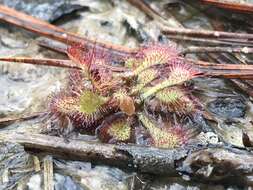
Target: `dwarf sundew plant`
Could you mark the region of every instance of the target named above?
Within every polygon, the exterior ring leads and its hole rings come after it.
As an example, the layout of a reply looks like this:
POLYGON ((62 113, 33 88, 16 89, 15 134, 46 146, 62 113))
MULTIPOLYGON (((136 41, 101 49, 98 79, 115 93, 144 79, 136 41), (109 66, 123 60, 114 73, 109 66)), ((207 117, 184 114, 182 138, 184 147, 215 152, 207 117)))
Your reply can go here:
POLYGON ((70 81, 68 86, 52 98, 49 108, 50 112, 54 119, 52 123, 58 124, 58 128, 67 128, 70 126, 83 132, 92 133, 96 134, 101 141, 109 143, 128 142, 134 143, 137 135, 138 136, 136 128, 140 127, 144 129, 148 135, 151 145, 164 148, 173 148, 181 145, 187 142, 187 136, 184 127, 184 123, 177 123, 176 118, 180 119, 186 116, 191 116, 199 111, 196 100, 184 84, 188 81, 196 77, 201 76, 201 72, 190 64, 185 62, 179 55, 178 51, 175 45, 169 44, 149 44, 140 48, 136 54, 121 61, 126 65, 124 67, 113 64, 113 58, 109 56, 97 51, 96 48, 89 50, 77 45, 72 46, 68 48, 68 54, 70 59, 82 68, 78 71, 74 71, 70 73, 70 81), (162 120, 166 120, 166 124, 160 124, 162 120), (155 118, 160 118, 158 123, 155 118), (65 122, 58 121, 63 119, 65 122))

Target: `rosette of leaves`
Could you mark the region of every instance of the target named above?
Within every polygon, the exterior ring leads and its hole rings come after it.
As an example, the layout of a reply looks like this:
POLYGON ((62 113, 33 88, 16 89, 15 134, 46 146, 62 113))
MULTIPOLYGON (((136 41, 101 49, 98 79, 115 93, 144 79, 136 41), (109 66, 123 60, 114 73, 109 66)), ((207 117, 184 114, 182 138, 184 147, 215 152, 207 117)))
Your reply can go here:
POLYGON ((110 143, 125 142, 134 142, 136 132, 134 130, 140 122, 145 128, 151 137, 153 146, 168 148, 173 148, 185 143, 187 138, 180 126, 168 128, 169 127, 157 128, 157 123, 147 115, 155 113, 163 117, 162 113, 169 114, 175 114, 179 116, 186 115, 190 115, 197 111, 196 100, 184 87, 184 83, 192 79, 201 75, 201 73, 191 65, 183 61, 178 52, 175 45, 171 44, 149 44, 140 48, 134 56, 126 58, 125 63, 125 67, 120 69, 118 66, 112 65, 113 59, 94 48, 93 50, 88 50, 80 46, 71 46, 68 50, 68 54, 71 60, 75 63, 81 65, 80 71, 72 72, 68 88, 63 90, 64 92, 56 95, 52 100, 50 106, 50 111, 62 118, 63 115, 71 125, 77 128, 88 131, 96 131, 98 136, 101 141, 110 143))

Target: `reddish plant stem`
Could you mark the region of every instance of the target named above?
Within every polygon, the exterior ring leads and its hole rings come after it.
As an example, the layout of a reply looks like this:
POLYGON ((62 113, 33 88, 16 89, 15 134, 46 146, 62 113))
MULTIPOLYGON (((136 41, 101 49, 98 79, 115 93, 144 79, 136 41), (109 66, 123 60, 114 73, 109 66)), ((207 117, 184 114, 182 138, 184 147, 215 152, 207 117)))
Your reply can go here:
POLYGON ((197 68, 204 72, 206 76, 215 77, 220 77, 233 79, 237 78, 238 79, 245 79, 252 80, 253 78, 253 66, 251 65, 225 64, 212 63, 198 60, 188 59, 189 58, 185 59, 187 62, 197 66, 197 68))
POLYGON ((195 65, 197 65, 201 68, 203 68, 211 70, 249 70, 253 71, 253 65, 234 64, 222 64, 206 62, 198 60, 197 61, 190 59, 186 59, 191 62, 195 62, 195 65))

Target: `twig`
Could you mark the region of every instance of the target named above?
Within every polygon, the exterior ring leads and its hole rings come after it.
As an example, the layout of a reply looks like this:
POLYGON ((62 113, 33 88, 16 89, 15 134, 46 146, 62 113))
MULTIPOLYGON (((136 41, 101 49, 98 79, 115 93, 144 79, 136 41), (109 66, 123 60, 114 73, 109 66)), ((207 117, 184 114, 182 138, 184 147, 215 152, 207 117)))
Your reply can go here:
MULTIPOLYGON (((134 54, 136 50, 130 49, 120 46, 113 45, 111 46, 107 44, 103 43, 99 43, 89 39, 79 37, 77 35, 64 32, 64 30, 55 26, 49 24, 45 22, 34 18, 23 13, 18 12, 12 9, 0 5, 0 20, 11 23, 15 25, 45 36, 61 41, 65 43, 70 42, 74 42, 81 43, 85 42, 86 44, 94 46, 95 43, 101 48, 107 48, 108 51, 116 53, 120 56, 125 56, 130 54, 134 54)), ((230 33, 222 32, 217 33, 213 31, 196 32, 195 30, 185 29, 169 29, 175 32, 181 31, 183 33, 189 33, 190 35, 194 34, 197 35, 201 34, 205 36, 210 35, 232 38, 230 37, 249 38, 253 36, 253 35, 247 34, 230 33)), ((221 77, 235 78, 252 79, 252 73, 244 71, 239 70, 235 71, 231 74, 226 71, 224 72, 221 71, 209 72, 209 76, 210 75, 221 77)), ((67 67, 73 67, 73 65, 64 64, 60 61, 59 65, 63 65, 67 67)), ((46 64, 45 60, 40 60, 37 64, 46 64)), ((31 63, 35 61, 31 59, 29 61, 28 59, 24 61, 31 63)), ((0 58, 3 60, 8 60, 8 58, 0 58)), ((52 65, 56 62, 47 65, 52 65)))
POLYGON ((22 144, 27 149, 32 151, 35 150, 50 153, 56 157, 64 157, 65 159, 69 159, 89 161, 96 164, 105 164, 119 167, 125 169, 129 169, 143 173, 147 173, 159 175, 178 176, 180 172, 190 176, 195 180, 211 182, 212 181, 220 182, 227 179, 233 179, 233 176, 236 176, 238 181, 231 181, 234 183, 249 183, 250 179, 246 177, 253 175, 252 167, 253 163, 253 154, 245 150, 241 150, 234 148, 228 148, 215 147, 211 148, 205 147, 200 148, 193 147, 189 147, 174 149, 160 149, 152 147, 147 147, 132 145, 127 145, 103 144, 95 142, 72 140, 67 144, 62 138, 51 136, 37 134, 11 133, 0 133, 0 140, 14 142, 22 144))
MULTIPOLYGON (((241 33, 225 32, 221 31, 217 31, 198 29, 194 29, 174 28, 169 28, 163 31, 164 34, 166 34, 181 35, 195 37, 201 38, 199 37, 208 38, 213 38, 217 39, 221 38, 234 39, 253 39, 253 34, 241 33)), ((251 44, 253 43, 252 41, 251 44)))
POLYGON ((187 58, 183 58, 181 59, 185 59, 187 62, 197 66, 197 68, 201 70, 206 76, 215 77, 221 77, 233 79, 235 78, 242 79, 247 79, 252 80, 253 78, 253 67, 252 65, 232 64, 221 64, 208 62, 197 60, 187 58))
MULTIPOLYGON (((53 59, 41 58, 36 58, 18 57, 0 57, 0 61, 10 62, 17 63, 21 63, 37 65, 41 65, 57 67, 75 69, 82 69, 82 66, 77 64, 75 64, 70 60, 53 59)), ((104 65, 98 65, 101 67, 107 68, 115 72, 122 72, 129 71, 129 69, 125 67, 108 65, 106 64, 102 64, 104 65)))
POLYGON ((242 90, 248 94, 249 96, 253 97, 253 86, 246 81, 244 79, 243 81, 238 79, 233 79, 232 82, 242 90))
POLYGON ((67 32, 60 28, 56 26, 50 24, 41 20, 28 15, 17 11, 8 7, 0 5, 0 20, 17 26, 25 29, 34 33, 59 41, 67 44, 80 43, 85 45, 89 47, 94 47, 95 44, 98 48, 100 48, 105 51, 106 50, 114 53, 115 55, 122 56, 128 55, 134 52, 134 50, 123 46, 107 43, 103 42, 99 42, 93 39, 89 39, 84 37, 81 37, 75 34, 67 32))
MULTIPOLYGON (((203 30, 199 31, 188 29, 184 29, 183 25, 174 18, 173 19, 176 24, 176 29, 171 28, 163 27, 163 33, 166 34, 171 34, 175 35, 177 34, 181 34, 189 36, 205 37, 220 38, 221 41, 222 39, 221 38, 230 38, 232 39, 227 39, 228 42, 224 42, 212 40, 206 40, 205 38, 205 42, 214 43, 225 44, 229 44, 229 42, 233 41, 239 43, 243 43, 247 44, 247 41, 243 41, 240 39, 253 39, 253 35, 248 34, 236 33, 227 32, 213 31, 203 30), (237 39, 237 41, 234 41, 234 39, 237 39)), ((166 26, 170 26, 169 22, 167 21, 166 23, 166 19, 168 20, 168 18, 164 18, 164 17, 154 10, 146 3, 142 0, 128 0, 130 3, 137 7, 145 13, 150 17, 156 20, 162 24, 166 26)), ((201 39, 197 38, 199 39, 194 39, 200 41, 201 41, 201 39)), ((186 40, 186 39, 187 38, 183 39, 186 40)))
POLYGON ((44 190, 52 190, 54 189, 53 176, 53 161, 52 156, 46 156, 43 161, 44 163, 44 190))
MULTIPOLYGON (((197 66, 206 76, 217 77, 233 78, 248 79, 253 79, 253 66, 251 65, 225 64, 221 64, 206 62, 198 60, 186 59, 182 57, 182 59, 184 59, 190 63, 191 63, 197 66)), ((1 58, 0 56, 0 61, 23 63, 39 65, 43 65, 59 67, 75 69, 81 69, 82 67, 76 64, 73 64, 72 61, 68 60, 52 59, 38 58, 12 57, 5 57, 1 58)), ((127 68, 119 66, 113 66, 104 64, 99 66, 104 67, 110 69, 115 72, 127 72, 131 71, 127 68)))
POLYGON ((204 38, 192 37, 188 36, 184 36, 178 35, 180 36, 167 34, 166 36, 171 39, 173 39, 185 41, 189 41, 201 43, 208 44, 216 45, 220 45, 239 46, 247 46, 252 47, 253 45, 251 42, 247 42, 243 41, 242 40, 238 42, 239 41, 227 41, 214 39, 208 38, 209 39, 204 38))
POLYGON ((0 125, 3 125, 8 124, 14 122, 20 121, 24 121, 36 118, 46 113, 47 112, 36 112, 38 113, 33 113, 29 115, 19 116, 8 117, 0 118, 0 125))
POLYGON ((38 43, 41 47, 44 47, 54 51, 60 53, 66 54, 67 52, 67 45, 65 44, 51 39, 43 38, 44 39, 40 39, 39 38, 38 43))
POLYGON ((246 54, 253 53, 253 48, 243 47, 244 48, 238 47, 201 47, 192 46, 185 48, 182 53, 182 54, 197 53, 205 53, 216 52, 223 53, 221 52, 228 53, 242 53, 246 54))
MULTIPOLYGON (((232 81, 233 83, 247 94, 252 97, 253 97, 253 87, 250 83, 251 83, 253 82, 251 80, 248 84, 247 80, 233 79, 231 79, 231 83, 232 81)), ((223 59, 219 58, 221 57, 217 55, 219 54, 211 54, 213 53, 209 54, 209 57, 221 64, 226 64, 223 59)), ((230 60, 234 63, 235 66, 237 62, 233 61, 234 60, 230 60)), ((228 54, 223 55, 221 56, 225 56, 228 54)))
POLYGON ((54 59, 40 58, 36 58, 18 57, 0 57, 0 61, 11 62, 19 63, 23 63, 37 65, 42 65, 51 66, 67 68, 77 69, 81 69, 81 67, 69 60, 54 59))
POLYGON ((235 1, 235 0, 234 1, 228 0, 230 1, 226 0, 200 0, 206 3, 214 5, 219 7, 237 11, 244 12, 253 13, 253 4, 244 2, 235 1))
POLYGON ((229 64, 222 62, 224 63, 217 63, 204 61, 198 60, 187 58, 181 57, 181 59, 185 60, 189 63, 196 65, 198 65, 200 67, 214 69, 225 69, 232 70, 236 69, 247 70, 251 70, 253 69, 253 65, 237 64, 229 64))
POLYGON ((225 72, 219 71, 221 72, 208 72, 207 71, 206 76, 215 77, 223 78, 234 79, 242 79, 253 80, 253 76, 252 72, 253 71, 249 72, 238 73, 238 71, 233 72, 229 71, 231 72, 225 72))
POLYGON ((131 4, 135 6, 141 10, 147 15, 151 18, 155 20, 159 23, 161 23, 161 24, 169 27, 173 26, 178 27, 183 27, 183 25, 175 19, 173 15, 170 14, 169 18, 165 18, 160 14, 149 6, 147 3, 142 0, 128 0, 131 4))

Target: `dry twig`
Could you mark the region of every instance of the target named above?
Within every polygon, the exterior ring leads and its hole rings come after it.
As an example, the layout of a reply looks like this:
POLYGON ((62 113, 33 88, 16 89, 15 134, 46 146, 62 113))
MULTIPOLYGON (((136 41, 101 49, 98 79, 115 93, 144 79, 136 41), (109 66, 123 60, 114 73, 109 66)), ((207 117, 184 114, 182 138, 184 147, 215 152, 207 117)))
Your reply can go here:
POLYGON ((159 175, 176 176, 182 173, 191 177, 196 180, 211 182, 221 182, 228 179, 234 183, 247 184, 252 183, 252 182, 249 176, 253 175, 252 167, 253 163, 253 154, 247 151, 234 148, 206 147, 189 147, 174 149, 160 149, 152 147, 147 147, 132 145, 125 145, 103 144, 95 142, 72 140, 67 144, 62 138, 37 134, 0 133, 0 140, 14 142, 22 144, 26 149, 40 151, 54 155, 56 157, 63 157, 66 159, 71 159, 89 161, 96 164, 106 164, 143 173, 147 173, 159 175))
POLYGON ((0 125, 4 125, 12 123, 18 121, 24 121, 36 118, 46 113, 44 112, 39 112, 37 113, 33 113, 29 115, 21 116, 5 117, 0 119, 0 125))
POLYGON ((50 39, 46 38, 42 38, 44 39, 40 39, 39 38, 38 43, 41 47, 45 47, 46 48, 54 51, 59 53, 66 54, 67 52, 67 45, 63 43, 50 39))
POLYGON ((243 13, 247 12, 248 13, 253 13, 253 5, 252 3, 248 3, 239 1, 231 0, 233 1, 229 0, 200 0, 203 1, 205 3, 215 5, 215 6, 228 9, 242 12, 243 13))
POLYGON ((86 38, 85 37, 81 37, 75 34, 67 32, 60 28, 56 26, 50 24, 41 20, 28 15, 17 11, 8 7, 0 5, 0 20, 17 26, 25 29, 40 35, 68 44, 79 43, 81 43, 89 47, 93 47, 95 43, 98 48, 102 48, 103 50, 107 50, 112 52, 116 55, 120 56, 132 54, 133 50, 126 47, 121 46, 113 44, 103 42, 99 42, 95 40, 86 38))
POLYGON ((175 19, 175 17, 171 14, 170 13, 169 18, 165 18, 160 14, 149 6, 149 4, 148 4, 142 0, 129 0, 127 1, 138 8, 151 18, 155 20, 163 26, 171 27, 172 26, 179 27, 183 27, 183 25, 175 19))
POLYGON ((19 63, 23 63, 37 65, 42 65, 51 66, 67 68, 77 69, 81 69, 81 67, 69 60, 54 59, 40 58, 36 58, 18 57, 0 57, 0 61, 11 62, 19 63))
MULTIPOLYGON (((183 36, 200 37, 207 38, 224 39, 226 38, 227 40, 232 39, 237 39, 238 42, 238 39, 244 39, 253 40, 253 34, 241 33, 228 32, 218 31, 207 30, 199 29, 198 30, 194 29, 176 28, 170 28, 163 31, 164 34, 183 35, 183 36)), ((253 43, 252 41, 248 43, 253 43)))
POLYGON ((185 48, 182 52, 182 54, 197 53, 209 53, 213 52, 226 53, 240 53, 249 54, 253 53, 253 48, 244 47, 240 48, 242 47, 201 47, 192 46, 185 48))
POLYGON ((46 156, 43 161, 44 163, 44 190, 52 190, 54 189, 53 174, 53 160, 52 156, 46 156))

